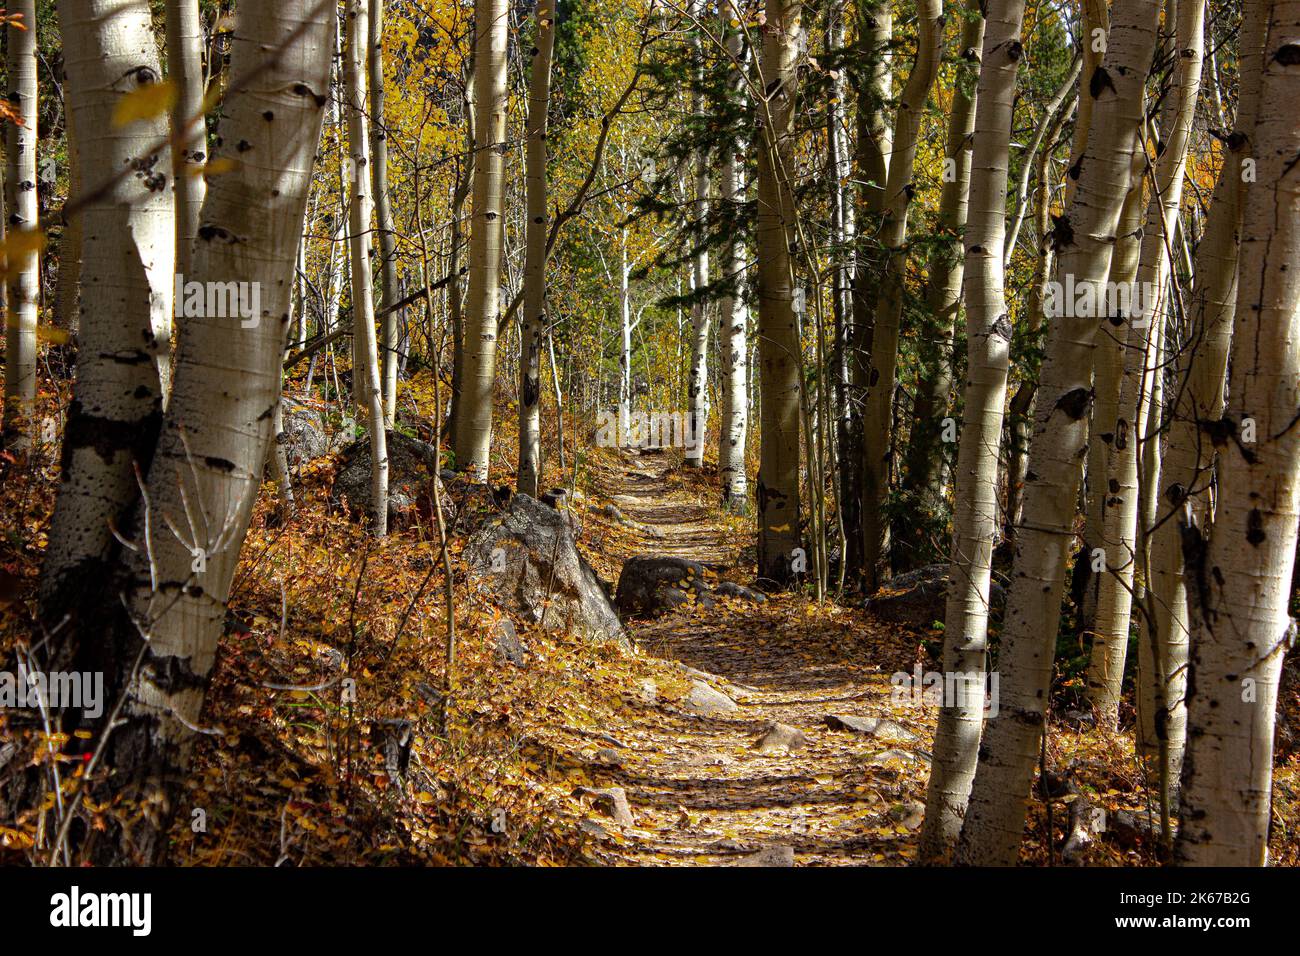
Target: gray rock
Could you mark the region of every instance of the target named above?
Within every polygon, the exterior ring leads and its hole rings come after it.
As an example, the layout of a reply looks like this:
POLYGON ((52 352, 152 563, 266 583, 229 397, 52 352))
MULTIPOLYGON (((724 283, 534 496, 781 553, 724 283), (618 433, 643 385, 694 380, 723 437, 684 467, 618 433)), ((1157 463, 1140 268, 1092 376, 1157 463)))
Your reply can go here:
MULTIPOLYGON (((892 578, 866 603, 867 610, 879 620, 919 629, 931 629, 936 622, 942 622, 945 618, 949 567, 946 563, 927 566, 892 578)), ((990 587, 990 603, 996 610, 1003 605, 1005 596, 1003 588, 995 582, 990 587)))
POLYGON ((611 787, 603 789, 579 788, 578 795, 588 797, 591 801, 592 807, 618 824, 624 826, 634 826, 635 821, 623 787, 611 787))
POLYGON ((282 431, 276 440, 284 447, 287 464, 292 468, 300 467, 303 463, 325 456, 333 450, 331 441, 327 434, 323 417, 318 411, 308 406, 286 402, 282 412, 282 431))
POLYGON ((625 563, 619 578, 615 604, 620 614, 652 617, 689 603, 689 595, 693 593, 697 602, 707 606, 713 603, 708 596, 709 588, 705 580, 705 569, 702 564, 685 558, 656 556, 635 556, 625 563))
POLYGON ((798 729, 786 724, 774 722, 767 729, 754 745, 755 749, 762 754, 780 750, 791 751, 797 750, 807 746, 808 742, 807 737, 798 729))
POLYGON ((895 805, 890 810, 888 814, 890 819, 910 830, 914 830, 920 827, 924 819, 925 807, 923 803, 914 801, 895 805))
POLYGON ((701 681, 697 680, 693 683, 689 692, 683 703, 683 707, 687 710, 698 715, 707 716, 735 712, 739 707, 731 698, 701 681))
POLYGON ((622 758, 618 751, 611 747, 605 747, 598 750, 596 756, 597 760, 604 765, 616 767, 622 765, 622 758))
POLYGON ((518 635, 513 623, 507 618, 503 618, 494 628, 495 649, 499 658, 518 667, 524 667, 526 650, 518 635))
POLYGON ((906 742, 917 739, 915 734, 896 722, 885 718, 872 718, 849 715, 827 715, 823 722, 832 729, 843 730, 870 735, 887 741, 906 742))
POLYGON ((564 515, 526 495, 514 495, 507 510, 493 517, 471 536, 462 554, 472 581, 498 604, 512 611, 527 614, 549 631, 567 631, 591 640, 617 640, 629 647, 628 640, 599 577, 578 550, 564 515))
POLYGON ((911 752, 899 749, 889 749, 874 755, 868 762, 868 766, 884 767, 894 762, 913 763, 928 762, 924 757, 911 752))
POLYGON ((743 867, 794 867, 794 852, 792 847, 782 845, 766 847, 752 854, 746 856, 732 865, 743 867))
POLYGON ((764 594, 734 582, 723 581, 714 589, 714 593, 755 603, 766 603, 768 599, 764 594))
MULTIPOLYGON (((438 454, 433 446, 397 431, 388 431, 386 435, 389 466, 389 490, 388 513, 390 526, 400 527, 411 522, 418 511, 424 519, 432 519, 433 483, 437 482, 444 521, 448 527, 455 523, 456 507, 450 496, 446 494, 436 473, 438 454)), ((345 500, 351 515, 362 517, 371 514, 371 459, 369 436, 348 444, 341 453, 330 495, 331 503, 339 507, 345 500)))
POLYGON ((657 702, 658 698, 658 688, 656 683, 651 679, 644 679, 638 684, 637 693, 637 697, 642 703, 653 704, 657 702))

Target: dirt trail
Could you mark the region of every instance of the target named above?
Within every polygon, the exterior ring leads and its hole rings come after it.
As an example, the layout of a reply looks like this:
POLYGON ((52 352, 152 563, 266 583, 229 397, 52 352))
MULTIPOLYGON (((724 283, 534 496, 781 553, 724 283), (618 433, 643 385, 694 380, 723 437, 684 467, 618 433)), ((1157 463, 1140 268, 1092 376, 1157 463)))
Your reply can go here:
MULTIPOLYGON (((917 640, 870 623, 860 612, 817 605, 798 595, 779 595, 760 605, 728 600, 631 625, 643 653, 661 661, 642 685, 608 734, 622 746, 606 752, 606 760, 618 762, 602 774, 603 785, 624 787, 636 821, 634 827, 608 827, 613 836, 601 843, 596 856, 605 863, 691 865, 736 862, 757 851, 790 847, 797 865, 896 864, 911 854, 924 792, 930 718, 920 708, 891 706, 889 674, 910 669, 917 640), (733 712, 702 716, 688 711, 682 698, 697 679, 726 694, 738 705, 733 712), (754 745, 774 721, 789 725, 806 735, 806 747, 762 753, 754 745), (831 714, 893 721, 878 734, 831 729, 824 721, 831 714)), ((692 497, 663 454, 621 458, 622 471, 598 472, 595 488, 602 502, 613 502, 630 522, 605 549, 617 565, 634 553, 687 556, 742 582, 753 572, 735 569, 743 536, 729 529, 722 513, 692 497)))

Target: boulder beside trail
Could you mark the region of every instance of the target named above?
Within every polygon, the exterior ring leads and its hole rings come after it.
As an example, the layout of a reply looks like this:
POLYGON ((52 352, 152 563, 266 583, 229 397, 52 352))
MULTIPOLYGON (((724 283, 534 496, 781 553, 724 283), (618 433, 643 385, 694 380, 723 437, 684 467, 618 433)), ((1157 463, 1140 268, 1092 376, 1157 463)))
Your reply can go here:
POLYGON ((705 567, 698 562, 678 557, 652 556, 635 556, 626 561, 620 574, 616 596, 616 605, 621 614, 647 617, 654 616, 689 603, 692 593, 696 602, 708 607, 713 604, 705 577, 705 567))
POLYGON ((578 550, 565 515, 527 495, 517 493, 505 510, 489 519, 469 539, 463 553, 471 580, 502 607, 527 615, 550 631, 569 631, 590 640, 615 640, 627 646, 629 642, 608 595, 605 585, 578 550))
MULTIPOLYGON (((867 602, 867 610, 879 620, 918 629, 928 629, 945 619, 950 565, 936 563, 896 576, 884 584, 867 602)), ((994 581, 990 588, 990 604, 996 609, 1004 604, 1004 589, 994 581)))
MULTIPOLYGON (((456 508, 450 496, 445 493, 437 474, 437 451, 433 446, 397 431, 386 432, 389 469, 389 491, 388 512, 390 527, 401 527, 412 522, 417 511, 427 520, 432 514, 433 483, 437 481, 444 520, 449 528, 455 522, 456 508)), ((359 517, 372 513, 370 437, 366 436, 351 443, 342 450, 331 490, 331 502, 337 506, 346 501, 350 513, 359 517)))

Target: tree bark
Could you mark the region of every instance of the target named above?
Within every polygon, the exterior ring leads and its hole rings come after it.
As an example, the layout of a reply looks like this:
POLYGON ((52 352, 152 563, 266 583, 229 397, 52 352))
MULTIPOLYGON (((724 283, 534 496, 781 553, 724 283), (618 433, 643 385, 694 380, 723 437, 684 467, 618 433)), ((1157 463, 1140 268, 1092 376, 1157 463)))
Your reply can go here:
POLYGON ((1165 99, 1153 186, 1142 234, 1137 290, 1152 290, 1157 300, 1143 301, 1140 315, 1131 307, 1125 321, 1132 329, 1126 350, 1110 472, 1105 476, 1103 534, 1106 570, 1101 579, 1087 694, 1098 715, 1099 726, 1116 728, 1129 640, 1135 572, 1140 563, 1138 518, 1140 510, 1139 459, 1158 451, 1146 438, 1156 377, 1160 373, 1164 331, 1170 311, 1166 286, 1170 278, 1186 158, 1199 90, 1203 52, 1204 0, 1177 0, 1174 84, 1165 99))
POLYGON ((207 160, 206 123, 202 118, 204 95, 202 56, 203 33, 198 0, 167 0, 165 7, 165 26, 167 61, 167 78, 174 84, 175 98, 171 112, 172 132, 179 140, 173 144, 171 157, 175 211, 176 272, 189 279, 206 186, 203 173, 207 160))
POLYGON ((455 451, 456 469, 478 483, 487 482, 491 441, 497 331, 499 317, 504 205, 503 161, 505 144, 507 43, 508 14, 505 0, 475 0, 474 40, 475 130, 469 285, 464 323, 462 387, 456 404, 455 451))
MULTIPOLYGON (((1000 696, 998 716, 989 720, 956 856, 959 864, 1014 865, 1023 830, 1030 782, 1044 727, 1065 573, 1086 446, 1096 319, 1067 309, 1050 323, 1025 490, 1024 518, 1018 531, 1011 586, 999 655, 1000 696)), ((1055 233, 1060 255, 1059 273, 1096 293, 1107 276, 1119 214, 1130 184, 1132 160, 1142 116, 1143 89, 1154 52, 1159 0, 1117 0, 1105 58, 1089 80, 1088 93, 1094 100, 1093 125, 1081 166, 1075 199, 1055 233)))
POLYGON ((1232 436, 1220 453, 1217 508, 1210 531, 1185 543, 1193 633, 1188 686, 1188 734, 1175 858, 1183 865, 1256 866, 1267 863, 1275 712, 1283 659, 1295 633, 1288 612, 1300 503, 1300 432, 1295 427, 1295 409, 1300 406, 1300 269, 1300 172, 1294 160, 1300 153, 1300 129, 1292 112, 1300 94, 1300 0, 1274 0, 1266 4, 1268 19, 1257 119, 1252 140, 1258 181, 1248 190, 1242 230, 1240 273, 1232 348, 1230 400, 1221 422, 1232 436), (1256 441, 1247 442, 1246 422, 1254 424, 1256 441))
POLYGON ((149 4, 143 0, 62 0, 58 9, 67 75, 66 93, 76 132, 82 183, 90 190, 100 189, 106 174, 131 165, 150 172, 125 178, 76 214, 83 222, 78 366, 63 436, 60 483, 41 580, 42 617, 53 626, 66 612, 98 615, 103 610, 86 604, 85 583, 105 578, 114 544, 111 528, 129 527, 129 512, 139 497, 134 467, 148 468, 159 427, 164 386, 158 366, 167 350, 174 271, 173 193, 167 186, 168 164, 152 150, 169 135, 166 114, 115 127, 111 118, 124 96, 161 80, 158 52, 151 30, 149 4))
POLYGON ((385 308, 382 320, 382 394, 385 427, 391 429, 396 422, 398 369, 405 322, 405 309, 387 310, 388 306, 400 299, 397 265, 396 236, 388 183, 388 129, 385 105, 385 80, 383 58, 384 0, 369 0, 367 71, 369 99, 369 135, 371 186, 374 203, 375 225, 379 249, 380 304, 385 308))
MULTIPOLYGON (((518 492, 537 498, 542 478, 540 439, 540 381, 542 340, 545 329, 547 235, 549 227, 547 177, 547 118, 550 90, 551 65, 555 35, 556 0, 539 0, 535 13, 537 31, 533 49, 526 136, 526 192, 527 214, 523 312, 521 326, 522 353, 520 371, 518 492)), ((626 380, 626 369, 620 377, 626 380)))
POLYGON ((767 22, 765 26, 759 85, 765 95, 759 104, 758 211, 756 233, 758 253, 759 351, 761 399, 761 439, 757 499, 758 521, 758 575, 781 584, 790 581, 800 543, 800 409, 802 352, 793 300, 794 199, 790 173, 794 155, 798 44, 802 6, 799 0, 766 0, 767 22))
MULTIPOLYGON (((7 95, 10 108, 20 121, 5 121, 4 219, 8 236, 40 228, 36 160, 38 114, 37 83, 36 0, 17 0, 7 11, 22 18, 5 26, 7 95)), ((35 249, 19 262, 9 262, 6 296, 3 445, 18 449, 30 447, 33 435, 37 369, 37 331, 41 256, 35 249)))
MULTIPOLYGON (((906 488, 913 499, 911 505, 923 528, 937 520, 943 510, 944 458, 942 447, 943 422, 951 401, 955 332, 959 313, 965 258, 960 247, 967 222, 977 85, 985 22, 978 2, 968 2, 962 14, 965 18, 959 42, 961 63, 957 69, 949 115, 940 201, 935 227, 936 241, 930 260, 925 297, 925 326, 917 344, 919 369, 905 469, 906 488)), ((908 563, 917 563, 914 555, 908 563)))
POLYGON ((939 714, 919 856, 927 864, 945 860, 956 843, 973 779, 983 720, 989 599, 993 544, 997 528, 997 448, 1000 440, 1012 332, 1005 299, 1003 255, 1009 152, 1018 68, 1023 55, 1021 36, 1024 0, 994 0, 988 4, 977 85, 970 178, 970 209, 965 228, 964 296, 966 301, 968 368, 956 477, 953 541, 945 623, 944 671, 958 675, 955 700, 945 700, 939 714))
POLYGON ((377 351, 370 234, 373 205, 370 193, 370 161, 364 52, 368 38, 368 0, 351 0, 345 8, 344 81, 352 175, 349 184, 348 222, 351 275, 351 291, 354 325, 354 380, 358 381, 367 416, 372 460, 371 488, 372 506, 372 532, 381 538, 387 534, 389 465, 386 444, 386 424, 377 351))
POLYGON ((867 390, 863 418, 863 442, 864 460, 862 482, 863 582, 868 593, 874 590, 886 572, 889 548, 889 532, 886 507, 892 468, 892 419, 907 253, 905 245, 909 210, 914 189, 913 178, 920 126, 928 96, 938 72, 942 34, 942 0, 918 0, 918 46, 915 60, 899 101, 893 131, 893 147, 885 189, 886 209, 879 239, 884 251, 885 265, 874 313, 867 372, 867 390))
POLYGON ((1153 603, 1157 651, 1140 644, 1140 664, 1139 751, 1163 763, 1161 776, 1174 782, 1179 778, 1186 733, 1186 672, 1190 633, 1182 536, 1210 522, 1210 485, 1217 451, 1201 426, 1222 419, 1225 407, 1224 388, 1237 299, 1239 239, 1245 198, 1244 162, 1251 154, 1261 78, 1266 13, 1262 0, 1248 0, 1243 9, 1237 56, 1241 68, 1235 127, 1228 139, 1224 165, 1216 182, 1204 232, 1196 248, 1186 341, 1177 341, 1177 381, 1183 384, 1164 405, 1169 427, 1162 458, 1161 497, 1173 515, 1158 514, 1151 545, 1153 603))
MULTIPOLYGON (((745 454, 749 407, 748 376, 748 338, 749 310, 744 298, 746 254, 743 242, 733 234, 724 246, 723 259, 727 289, 720 303, 719 333, 722 365, 721 432, 719 447, 719 468, 723 503, 732 511, 742 513, 748 508, 748 485, 745 454)), ((744 202, 745 186, 741 159, 742 143, 724 143, 720 162, 719 181, 720 201, 725 206, 734 206, 744 202)), ((732 62, 728 85, 729 96, 737 100, 742 92, 743 43, 741 33, 729 25, 737 15, 733 0, 723 0, 720 6, 720 27, 732 62)))

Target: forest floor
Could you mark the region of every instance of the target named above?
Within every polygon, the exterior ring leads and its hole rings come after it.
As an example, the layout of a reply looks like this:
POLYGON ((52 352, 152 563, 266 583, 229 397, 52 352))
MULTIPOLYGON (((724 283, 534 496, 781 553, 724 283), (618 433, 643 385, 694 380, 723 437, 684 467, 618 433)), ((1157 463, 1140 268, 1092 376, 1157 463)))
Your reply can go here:
MULTIPOLYGON (((435 533, 420 516, 380 541, 328 501, 335 459, 325 457, 297 474, 297 511, 285 521, 277 514, 271 485, 261 497, 242 556, 189 782, 172 834, 171 862, 181 865, 520 865, 723 865, 758 860, 806 865, 900 865, 915 858, 936 708, 894 693, 890 675, 935 670, 939 636, 877 621, 856 602, 817 601, 807 592, 773 593, 761 605, 723 596, 648 620, 629 620, 630 649, 545 631, 494 605, 464 574, 465 514, 498 508, 489 494, 460 500, 461 519, 449 543, 457 655, 447 698, 447 592, 435 533), (689 699, 704 685, 727 696, 735 708, 702 715, 689 699), (502 656, 496 636, 509 616, 526 651, 522 663, 502 656), (759 744, 774 723, 798 730, 794 748, 759 744), (611 788, 621 788, 630 816, 618 821, 611 788), (860 730, 835 729, 833 718, 858 719, 860 730), (355 696, 340 695, 342 684, 355 680, 355 696)), ((629 556, 678 555, 704 563, 707 577, 750 585, 755 575, 751 525, 717 505, 717 471, 680 468, 680 454, 638 455, 595 449, 573 473, 580 548, 602 577, 614 582, 629 556)), ((1151 865, 1160 859, 1149 831, 1151 800, 1133 751, 1131 734, 1073 728, 1056 721, 1045 751, 1048 767, 1069 777, 1114 820, 1124 810, 1147 826, 1109 827, 1079 860, 1088 865, 1151 865)), ((52 449, 35 455, 0 487, 0 506, 10 531, 0 542, 0 655, 32 631, 35 584, 58 471, 52 449)), ((1288 666, 1274 792, 1273 862, 1294 865, 1299 858, 1300 756, 1295 746, 1300 680, 1288 666)), ((1042 866, 1058 858, 1069 808, 1059 798, 1048 805, 1035 793, 1020 861, 1042 866)), ((38 825, 29 819, 0 823, 0 863, 24 860, 38 825)), ((79 765, 64 775, 69 791, 81 785, 79 765)), ((97 805, 96 814, 132 811, 97 805)))

